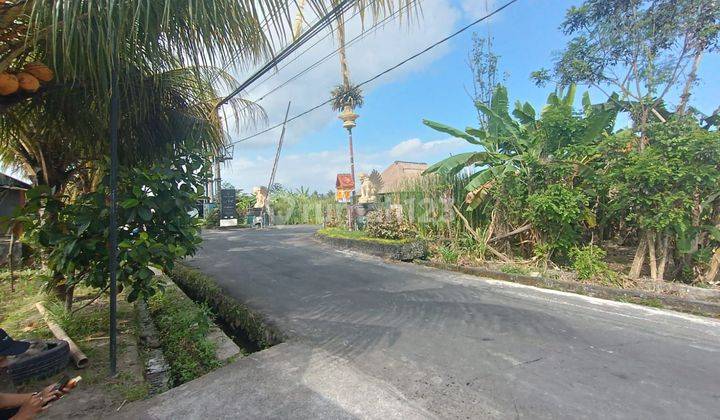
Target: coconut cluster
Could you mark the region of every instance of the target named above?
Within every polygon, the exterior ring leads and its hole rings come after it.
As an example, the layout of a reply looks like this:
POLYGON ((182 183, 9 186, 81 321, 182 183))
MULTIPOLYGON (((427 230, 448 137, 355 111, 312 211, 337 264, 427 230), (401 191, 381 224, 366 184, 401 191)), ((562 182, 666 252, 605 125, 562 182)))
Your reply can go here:
POLYGON ((54 74, 52 70, 42 63, 38 62, 32 62, 26 64, 21 72, 15 74, 6 72, 0 73, 0 95, 5 96, 12 95, 19 91, 22 91, 31 93, 35 92, 40 88, 41 84, 53 80, 54 74))

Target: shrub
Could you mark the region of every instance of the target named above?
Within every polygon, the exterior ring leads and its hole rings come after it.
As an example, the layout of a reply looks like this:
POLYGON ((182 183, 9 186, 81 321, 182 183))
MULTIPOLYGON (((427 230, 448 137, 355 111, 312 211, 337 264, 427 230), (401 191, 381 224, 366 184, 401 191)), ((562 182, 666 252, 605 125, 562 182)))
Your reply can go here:
POLYGON ((572 261, 572 267, 577 273, 579 279, 584 280, 600 280, 604 282, 613 282, 615 279, 615 273, 611 271, 604 259, 607 253, 600 247, 591 244, 581 247, 573 247, 570 251, 570 257, 572 261))
POLYGON ((416 230, 409 222, 388 211, 378 210, 368 214, 367 221, 365 229, 369 237, 388 239, 401 239, 412 238, 416 236, 416 230))
POLYGON ((203 226, 208 227, 219 227, 220 215, 219 209, 215 206, 209 213, 205 219, 204 218, 203 226))
POLYGON ((459 253, 450 247, 446 246, 440 246, 437 250, 443 262, 449 264, 457 264, 459 257, 459 253))
MULTIPOLYGON (((117 281, 120 287, 128 287, 127 301, 150 297, 158 291, 158 284, 149 266, 160 268, 164 271, 171 270, 176 259, 194 254, 201 240, 199 222, 189 214, 204 193, 203 186, 208 176, 209 160, 199 152, 177 149, 174 156, 166 157, 149 166, 120 167, 117 192, 118 250, 118 262, 117 281)), ((46 186, 40 185, 26 191, 27 203, 19 209, 15 221, 24 223, 23 243, 32 245, 44 258, 44 263, 52 273, 47 282, 47 287, 84 285, 101 289, 108 287, 109 275, 108 259, 109 211, 107 199, 109 194, 108 180, 106 176, 95 191, 72 196, 69 192, 58 193, 46 186)))
POLYGON ((528 196, 528 207, 525 213, 528 219, 538 230, 543 238, 542 242, 548 244, 552 247, 551 252, 557 251, 561 257, 565 257, 570 248, 579 240, 585 205, 587 198, 581 191, 558 184, 552 184, 543 190, 528 196))

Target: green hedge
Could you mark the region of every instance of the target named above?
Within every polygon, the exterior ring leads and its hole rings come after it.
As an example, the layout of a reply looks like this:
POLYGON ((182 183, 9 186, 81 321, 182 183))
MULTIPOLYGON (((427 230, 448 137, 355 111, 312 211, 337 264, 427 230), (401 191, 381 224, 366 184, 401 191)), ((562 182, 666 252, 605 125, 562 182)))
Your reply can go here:
POLYGON ((241 331, 260 349, 267 348, 282 341, 281 336, 278 331, 267 323, 263 316, 255 312, 228 296, 216 283, 213 279, 199 271, 177 263, 175 267, 169 274, 170 278, 189 296, 195 300, 207 304, 220 319, 233 329, 241 331))

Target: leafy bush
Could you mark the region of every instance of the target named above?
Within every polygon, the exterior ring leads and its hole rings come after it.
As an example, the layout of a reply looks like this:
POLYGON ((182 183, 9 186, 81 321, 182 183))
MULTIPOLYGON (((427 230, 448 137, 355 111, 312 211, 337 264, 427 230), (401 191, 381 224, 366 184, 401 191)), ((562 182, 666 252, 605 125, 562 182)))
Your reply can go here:
POLYGON ((603 249, 597 246, 591 244, 581 247, 573 247, 569 254, 572 261, 572 267, 577 273, 579 279, 584 280, 600 280, 606 282, 611 282, 615 280, 615 273, 610 270, 607 264, 604 260, 606 253, 603 249))
POLYGON ((208 227, 218 227, 220 222, 220 213, 219 209, 215 206, 208 214, 205 218, 203 222, 203 226, 208 227))
POLYGON ((509 264, 500 266, 500 271, 506 274, 515 275, 523 275, 525 276, 530 274, 530 270, 525 267, 513 264, 509 264))
POLYGON ((551 251, 558 251, 562 257, 579 239, 584 212, 584 208, 587 198, 582 192, 559 184, 552 184, 542 191, 532 194, 528 198, 528 207, 526 211, 526 216, 530 222, 541 234, 543 238, 542 242, 551 246, 551 251))
POLYGON ((413 225, 389 211, 378 210, 368 213, 365 230, 370 237, 389 239, 404 239, 411 238, 416 236, 416 231, 413 225))

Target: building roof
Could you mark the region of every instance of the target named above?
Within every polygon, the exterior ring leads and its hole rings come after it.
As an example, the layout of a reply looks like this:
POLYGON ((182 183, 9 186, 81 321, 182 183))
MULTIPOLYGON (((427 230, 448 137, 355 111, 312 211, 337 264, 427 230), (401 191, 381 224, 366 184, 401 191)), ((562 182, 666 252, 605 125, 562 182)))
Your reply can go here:
POLYGON ((411 181, 419 178, 422 174, 429 166, 427 163, 402 161, 396 161, 382 172, 383 188, 378 192, 383 193, 400 192, 406 184, 411 181))
POLYGON ((336 181, 336 189, 343 189, 347 190, 354 189, 355 185, 352 175, 346 173, 337 174, 336 181))
POLYGON ((31 185, 8 175, 0 172, 0 188, 24 189, 25 190, 31 188, 31 185))

